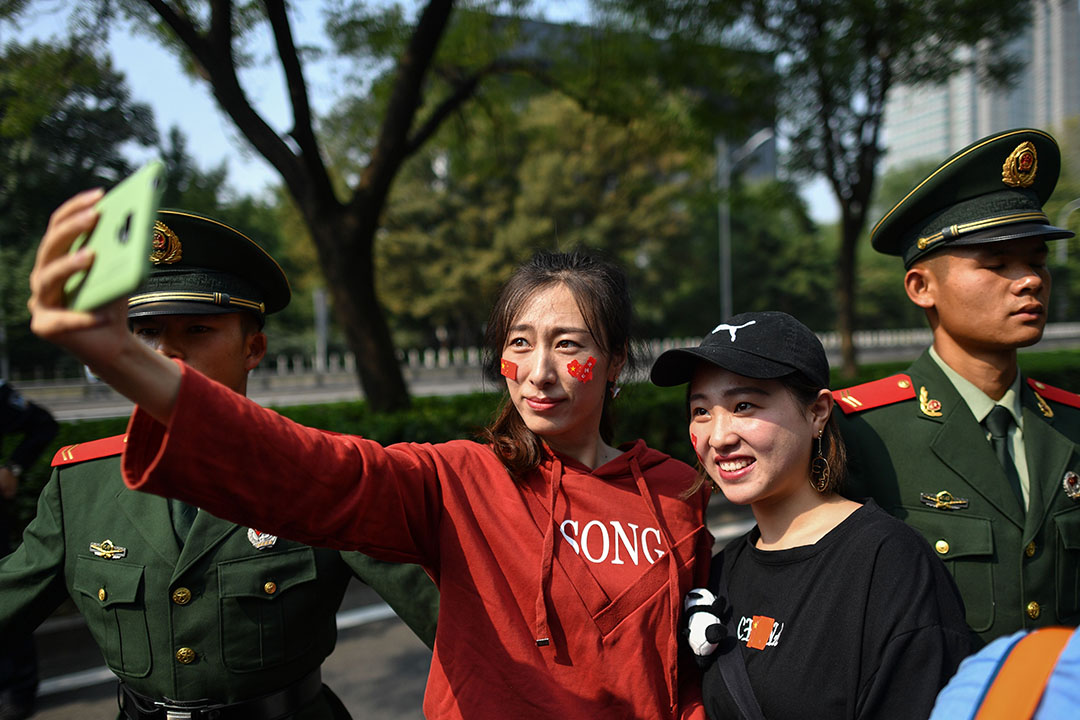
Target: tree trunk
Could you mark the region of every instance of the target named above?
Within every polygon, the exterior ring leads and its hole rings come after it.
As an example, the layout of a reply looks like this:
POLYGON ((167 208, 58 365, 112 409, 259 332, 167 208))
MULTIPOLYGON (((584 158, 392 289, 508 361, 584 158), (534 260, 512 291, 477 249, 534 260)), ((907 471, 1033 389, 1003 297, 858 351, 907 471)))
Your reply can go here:
POLYGON ((377 223, 339 207, 336 212, 308 213, 308 225, 318 252, 320 264, 330 290, 334 311, 345 331, 348 344, 356 359, 357 374, 366 399, 373 409, 383 412, 404 409, 410 405, 409 395, 383 311, 377 300, 373 254, 373 244, 377 223))
POLYGON ((838 273, 836 291, 836 299, 838 326, 841 342, 841 376, 845 378, 853 378, 857 371, 857 359, 853 336, 855 327, 856 261, 857 241, 861 232, 862 218, 856 219, 845 206, 841 214, 841 240, 837 267, 838 273))

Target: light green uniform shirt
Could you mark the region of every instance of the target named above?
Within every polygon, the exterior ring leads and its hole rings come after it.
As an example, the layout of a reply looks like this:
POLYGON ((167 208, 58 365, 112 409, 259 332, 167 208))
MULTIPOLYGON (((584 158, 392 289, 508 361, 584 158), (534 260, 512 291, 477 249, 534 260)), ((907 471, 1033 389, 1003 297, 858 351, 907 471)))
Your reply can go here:
MULTIPOLYGON (((932 346, 929 351, 929 355, 949 379, 976 419, 981 425, 995 405, 1001 405, 1009 411, 1014 421, 1008 432, 1008 448, 1017 470, 1026 511, 1029 504, 1029 477, 1023 435, 1023 417, 1020 396, 1020 375, 1018 371, 1013 382, 1001 399, 996 401, 958 373, 943 361, 932 346)), ((991 435, 987 430, 986 436, 988 443, 991 435)))

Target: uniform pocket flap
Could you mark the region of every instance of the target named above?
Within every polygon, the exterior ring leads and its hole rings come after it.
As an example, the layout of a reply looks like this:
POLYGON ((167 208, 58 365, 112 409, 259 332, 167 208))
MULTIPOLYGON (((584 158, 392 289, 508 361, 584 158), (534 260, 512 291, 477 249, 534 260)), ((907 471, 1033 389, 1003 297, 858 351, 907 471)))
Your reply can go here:
POLYGON ((1053 519, 1064 547, 1069 550, 1076 550, 1080 549, 1080 507, 1076 507, 1054 514, 1053 519))
POLYGON ((116 604, 127 604, 136 602, 145 567, 116 561, 80 556, 76 560, 76 565, 73 582, 73 589, 88 597, 97 599, 104 608, 116 604))
POLYGON ((905 508, 905 522, 921 533, 942 559, 954 559, 963 557, 986 556, 992 555, 994 547, 991 519, 985 517, 966 515, 958 511, 929 510, 905 508))
POLYGON ((302 547, 283 552, 267 551, 265 554, 218 564, 219 593, 221 598, 233 598, 244 597, 271 600, 291 588, 316 579, 317 569, 314 551, 311 547, 302 547))

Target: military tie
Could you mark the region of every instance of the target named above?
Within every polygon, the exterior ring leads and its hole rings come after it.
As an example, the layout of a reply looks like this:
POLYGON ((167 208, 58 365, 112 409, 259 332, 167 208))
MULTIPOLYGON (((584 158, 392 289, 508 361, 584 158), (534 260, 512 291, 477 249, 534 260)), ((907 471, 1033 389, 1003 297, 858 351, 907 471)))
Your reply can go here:
POLYGON ((1022 512, 1026 510, 1018 472, 1008 448, 1008 432, 1013 422, 1012 414, 1008 409, 1000 405, 995 405, 983 422, 984 425, 991 435, 990 442, 997 457, 1004 469, 1010 485, 1016 497, 1022 512))
POLYGON ((178 541, 182 548, 194 522, 197 512, 197 508, 175 499, 168 500, 172 525, 178 541))

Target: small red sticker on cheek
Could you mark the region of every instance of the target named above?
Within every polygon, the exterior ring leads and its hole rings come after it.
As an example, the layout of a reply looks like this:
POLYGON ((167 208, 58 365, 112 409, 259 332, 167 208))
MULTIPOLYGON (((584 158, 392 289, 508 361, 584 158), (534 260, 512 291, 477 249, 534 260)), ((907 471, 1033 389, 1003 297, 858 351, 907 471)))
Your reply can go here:
POLYGON ((593 369, 597 361, 594 357, 590 356, 584 365, 580 363, 575 359, 568 363, 567 368, 570 375, 577 378, 583 383, 589 382, 593 377, 593 369))
POLYGON ((516 382, 517 380, 517 372, 518 368, 516 363, 505 359, 501 359, 500 368, 500 374, 516 382))
POLYGON ((695 454, 700 462, 704 462, 704 461, 697 449, 697 445, 698 441, 697 436, 691 431, 690 436, 695 454))

